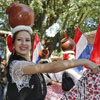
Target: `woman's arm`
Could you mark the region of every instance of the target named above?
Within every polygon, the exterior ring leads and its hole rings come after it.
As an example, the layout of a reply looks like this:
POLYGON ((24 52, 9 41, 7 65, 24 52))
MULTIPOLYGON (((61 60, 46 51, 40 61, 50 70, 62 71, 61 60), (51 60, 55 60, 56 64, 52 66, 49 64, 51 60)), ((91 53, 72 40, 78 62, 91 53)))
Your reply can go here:
POLYGON ((52 85, 56 85, 61 86, 62 84, 62 83, 51 80, 50 83, 52 85))
POLYGON ((23 72, 24 74, 28 74, 43 73, 53 73, 65 70, 66 69, 72 68, 80 66, 84 65, 82 66, 86 66, 92 69, 93 73, 95 73, 99 71, 99 66, 96 64, 86 59, 82 59, 76 60, 77 59, 73 60, 69 60, 71 61, 67 60, 58 61, 54 62, 45 64, 34 64, 28 65, 24 67, 23 68, 23 72))

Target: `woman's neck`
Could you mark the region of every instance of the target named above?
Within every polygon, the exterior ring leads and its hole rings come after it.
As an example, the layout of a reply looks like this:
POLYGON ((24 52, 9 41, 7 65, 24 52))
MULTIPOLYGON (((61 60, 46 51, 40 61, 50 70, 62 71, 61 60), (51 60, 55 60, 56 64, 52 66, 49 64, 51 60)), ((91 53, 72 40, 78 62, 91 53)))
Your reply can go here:
POLYGON ((17 55, 19 55, 26 59, 26 60, 31 61, 31 57, 28 55, 21 55, 17 53, 17 55))

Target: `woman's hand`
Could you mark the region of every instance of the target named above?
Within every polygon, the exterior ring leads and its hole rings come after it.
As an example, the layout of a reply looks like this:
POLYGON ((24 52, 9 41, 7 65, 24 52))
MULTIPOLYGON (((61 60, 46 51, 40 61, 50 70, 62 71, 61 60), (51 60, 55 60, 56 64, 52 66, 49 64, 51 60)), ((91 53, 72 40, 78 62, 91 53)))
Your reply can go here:
POLYGON ((91 61, 88 63, 88 67, 91 68, 93 73, 96 73, 100 71, 100 66, 95 63, 91 61))
POLYGON ((51 80, 50 84, 52 85, 56 85, 61 86, 62 84, 62 83, 51 80))
POLYGON ((100 71, 100 66, 97 65, 96 67, 91 70, 93 71, 91 72, 96 73, 100 71))

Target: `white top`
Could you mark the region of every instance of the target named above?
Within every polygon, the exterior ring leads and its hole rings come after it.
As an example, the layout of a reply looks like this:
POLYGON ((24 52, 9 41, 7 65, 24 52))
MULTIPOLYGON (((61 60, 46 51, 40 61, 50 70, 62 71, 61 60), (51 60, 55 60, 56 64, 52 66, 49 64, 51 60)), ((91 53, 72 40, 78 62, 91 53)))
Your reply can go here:
POLYGON ((16 83, 16 85, 18 89, 19 92, 22 88, 27 87, 29 87, 29 82, 31 78, 32 75, 24 75, 23 72, 22 67, 23 69, 23 64, 25 66, 26 65, 27 66, 29 64, 33 64, 33 63, 28 61, 24 61, 14 60, 10 65, 10 70, 9 70, 11 78, 12 78, 12 83, 16 83), (19 65, 19 66, 18 67, 18 65, 19 65))

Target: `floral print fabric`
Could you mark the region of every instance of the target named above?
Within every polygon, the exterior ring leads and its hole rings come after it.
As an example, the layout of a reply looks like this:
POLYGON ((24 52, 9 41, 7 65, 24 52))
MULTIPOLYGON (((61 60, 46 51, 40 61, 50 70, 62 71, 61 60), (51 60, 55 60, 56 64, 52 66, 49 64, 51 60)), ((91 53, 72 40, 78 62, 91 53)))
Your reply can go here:
MULTIPOLYGON (((85 71, 82 76, 77 82, 73 88, 68 92, 63 92, 62 90, 62 94, 60 91, 60 96, 58 92, 52 93, 55 91, 52 89, 53 92, 50 93, 50 91, 51 87, 49 87, 46 99, 44 100, 100 100, 100 72, 96 73, 98 74, 93 74, 91 70, 89 69, 85 71), (56 95, 54 94, 57 93, 56 95)), ((57 91, 56 88, 55 90, 57 91)))
POLYGON ((100 100, 100 72, 96 73, 98 74, 93 74, 90 69, 88 70, 86 70, 83 75, 80 79, 79 81, 78 79, 78 81, 75 85, 66 95, 68 99, 69 100, 100 100))
POLYGON ((63 96, 64 93, 61 87, 62 86, 54 85, 51 85, 47 86, 47 94, 45 100, 60 100, 63 96))

